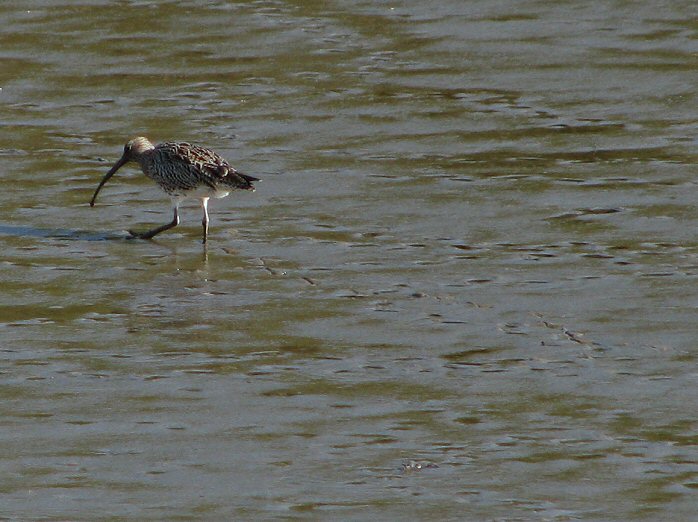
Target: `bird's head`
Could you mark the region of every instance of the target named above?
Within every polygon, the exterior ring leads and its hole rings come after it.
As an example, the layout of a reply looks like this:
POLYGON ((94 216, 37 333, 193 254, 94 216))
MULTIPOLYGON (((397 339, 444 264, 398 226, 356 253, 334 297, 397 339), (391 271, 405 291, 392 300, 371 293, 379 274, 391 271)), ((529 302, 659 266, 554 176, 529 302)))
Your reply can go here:
POLYGON ((137 137, 125 143, 124 152, 121 158, 127 160, 123 163, 130 161, 137 161, 145 153, 155 148, 152 143, 145 137, 137 137))
POLYGON ((99 184, 90 203, 90 206, 94 206, 96 198, 103 185, 115 174, 117 170, 130 161, 139 162, 143 156, 145 154, 154 148, 153 144, 145 137, 137 137, 127 142, 124 147, 124 151, 121 157, 106 174, 99 184))

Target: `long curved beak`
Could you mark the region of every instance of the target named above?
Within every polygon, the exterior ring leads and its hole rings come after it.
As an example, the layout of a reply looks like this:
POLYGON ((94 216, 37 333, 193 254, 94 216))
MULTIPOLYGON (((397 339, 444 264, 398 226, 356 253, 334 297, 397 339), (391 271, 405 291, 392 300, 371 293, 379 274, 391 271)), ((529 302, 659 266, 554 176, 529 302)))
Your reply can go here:
POLYGON ((116 172, 116 171, 129 161, 126 155, 123 155, 114 165, 107 173, 101 181, 95 191, 90 204, 91 207, 94 207, 95 201, 97 196, 99 192, 103 186, 116 172))

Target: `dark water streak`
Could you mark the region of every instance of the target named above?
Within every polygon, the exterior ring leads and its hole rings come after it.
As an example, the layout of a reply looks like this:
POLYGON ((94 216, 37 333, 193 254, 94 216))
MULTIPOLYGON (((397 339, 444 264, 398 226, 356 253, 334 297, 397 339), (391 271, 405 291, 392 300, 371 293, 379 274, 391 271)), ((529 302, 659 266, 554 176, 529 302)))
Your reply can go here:
POLYGON ((0 517, 17 520, 338 518, 473 520, 692 520, 696 485, 695 388, 695 279, 698 272, 694 159, 696 108, 693 4, 489 2, 314 3, 310 2, 4 2, 0 8, 0 156, 0 245, 0 517), (125 230, 167 221, 169 202, 132 168, 106 186, 99 209, 86 205, 96 184, 129 137, 197 141, 220 151, 241 170, 265 179, 254 195, 212 202, 209 248, 201 249, 199 209, 184 208, 181 226, 154 241, 126 241, 125 230))

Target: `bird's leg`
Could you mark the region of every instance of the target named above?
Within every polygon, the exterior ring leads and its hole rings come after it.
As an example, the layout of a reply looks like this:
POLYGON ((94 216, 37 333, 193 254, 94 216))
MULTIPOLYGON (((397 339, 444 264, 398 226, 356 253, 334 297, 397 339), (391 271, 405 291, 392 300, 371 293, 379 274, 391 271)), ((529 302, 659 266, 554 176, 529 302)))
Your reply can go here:
POLYGON ((204 213, 202 221, 203 233, 203 238, 202 243, 206 244, 207 240, 208 228, 209 218, 207 209, 208 199, 210 198, 202 198, 201 203, 202 201, 202 207, 204 213))
POLYGON ((173 220, 169 223, 145 232, 141 233, 130 230, 128 231, 134 238, 145 239, 150 239, 156 235, 166 230, 173 228, 179 224, 178 207, 179 206, 175 206, 173 220))

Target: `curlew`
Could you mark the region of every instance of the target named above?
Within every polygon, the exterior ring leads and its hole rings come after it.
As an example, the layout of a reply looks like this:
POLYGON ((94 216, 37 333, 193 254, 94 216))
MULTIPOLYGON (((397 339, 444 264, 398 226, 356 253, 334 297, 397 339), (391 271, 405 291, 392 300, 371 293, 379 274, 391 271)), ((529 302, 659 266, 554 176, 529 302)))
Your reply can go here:
POLYGON ((203 244, 207 241, 209 217, 208 212, 208 198, 222 198, 228 195, 232 189, 255 190, 252 182, 260 179, 238 172, 221 156, 209 149, 183 142, 166 142, 155 146, 145 137, 138 137, 129 141, 124 147, 123 155, 106 174, 97 187, 90 203, 92 208, 100 190, 119 168, 131 161, 138 163, 146 176, 153 180, 170 196, 173 206, 173 218, 171 222, 144 232, 128 231, 134 238, 149 239, 160 233, 178 225, 180 221, 178 211, 179 205, 187 198, 199 199, 203 212, 203 244))

